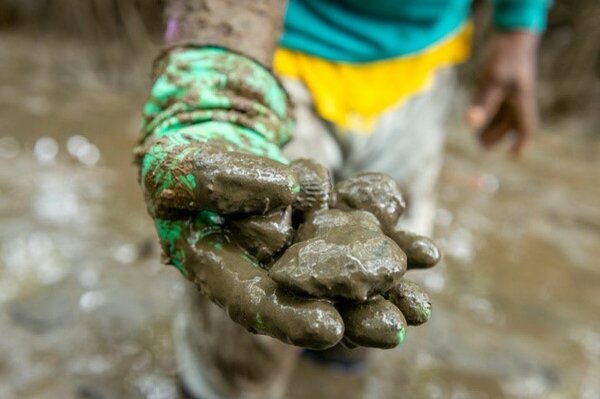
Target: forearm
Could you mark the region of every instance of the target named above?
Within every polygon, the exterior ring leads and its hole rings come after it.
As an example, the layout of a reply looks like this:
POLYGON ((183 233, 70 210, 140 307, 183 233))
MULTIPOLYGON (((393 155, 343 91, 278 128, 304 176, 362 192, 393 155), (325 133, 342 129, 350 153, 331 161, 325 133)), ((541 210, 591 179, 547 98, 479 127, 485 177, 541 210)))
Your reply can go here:
POLYGON ((224 47, 249 56, 270 67, 281 33, 286 3, 286 0, 168 0, 166 4, 166 23, 165 42, 170 44, 195 42, 201 44, 210 44, 224 47))

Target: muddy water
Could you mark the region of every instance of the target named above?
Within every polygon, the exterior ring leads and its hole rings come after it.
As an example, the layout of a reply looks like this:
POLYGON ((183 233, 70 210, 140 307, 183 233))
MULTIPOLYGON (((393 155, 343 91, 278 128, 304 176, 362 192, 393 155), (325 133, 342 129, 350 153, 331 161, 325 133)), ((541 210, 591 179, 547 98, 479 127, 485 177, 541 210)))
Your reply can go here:
MULTIPOLYGON (((154 245, 154 234, 142 202, 129 153, 135 139, 143 93, 74 89, 43 73, 37 59, 13 46, 12 38, 0 41, 0 294, 0 398, 178 398, 169 321, 180 302, 184 282, 173 268, 160 266, 154 245)), ((600 398, 600 205, 599 140, 577 132, 577 125, 547 126, 523 161, 511 162, 501 155, 479 153, 466 133, 459 130, 450 140, 448 158, 441 184, 436 234, 446 258, 433 270, 408 272, 429 290, 433 306, 432 320, 417 329, 408 328, 404 344, 395 350, 374 352, 365 378, 344 374, 303 361, 298 365, 288 398, 575 398, 600 398)))

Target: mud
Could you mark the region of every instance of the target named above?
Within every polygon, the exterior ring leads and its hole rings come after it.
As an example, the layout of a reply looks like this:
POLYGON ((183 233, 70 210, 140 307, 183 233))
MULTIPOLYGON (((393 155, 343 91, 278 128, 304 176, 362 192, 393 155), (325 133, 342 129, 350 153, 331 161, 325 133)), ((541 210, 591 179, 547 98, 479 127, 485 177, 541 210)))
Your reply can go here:
POLYGON ((420 269, 433 267, 441 260, 441 252, 435 243, 429 238, 406 231, 402 231, 397 229, 392 230, 387 232, 387 235, 397 243, 400 248, 404 251, 407 257, 407 269, 420 269))
POLYGON ((332 187, 332 181, 328 170, 320 164, 312 160, 306 159, 296 159, 289 165, 295 174, 299 182, 301 189, 294 205, 294 210, 304 214, 309 211, 315 211, 327 208, 331 199, 332 187))
MULTIPOLYGON (((174 268, 161 265, 155 249, 149 256, 137 256, 137 248, 156 246, 154 227, 145 210, 129 155, 139 130, 139 111, 148 93, 104 90, 87 70, 90 60, 71 44, 45 36, 28 41, 5 30, 0 45, 0 130, 4 136, 0 140, 0 315, 0 395, 3 399, 90 398, 179 398, 171 328, 173 315, 182 309, 182 287, 188 284, 174 268), (66 146, 75 134, 86 137, 101 152, 100 160, 92 166, 81 161, 66 146), (33 149, 42 136, 55 140, 59 152, 50 164, 33 149), (79 77, 83 88, 74 87, 72 77, 79 77)), ((600 144, 594 128, 579 134, 579 120, 567 125, 545 124, 523 159, 512 163, 502 151, 482 153, 470 134, 461 128, 451 139, 441 180, 435 238, 445 257, 433 270, 410 272, 430 292, 436 313, 426 325, 408 333, 404 344, 396 350, 372 351, 365 374, 359 377, 304 360, 299 361, 285 399, 326 398, 498 398, 596 398, 600 388, 600 320, 600 268, 600 211, 597 204, 600 197, 600 144)), ((137 75, 146 77, 152 51, 147 62, 140 62, 137 75)))
POLYGON ((231 319, 243 326, 250 332, 269 335, 287 343, 314 349, 324 349, 332 346, 339 342, 343 336, 344 328, 343 321, 334 306, 327 301, 301 298, 281 289, 274 281, 270 279, 265 271, 253 263, 236 245, 231 243, 222 234, 215 234, 200 240, 192 247, 186 247, 187 265, 192 281, 201 289, 202 293, 225 310, 231 319))
POLYGON ((337 184, 335 188, 336 194, 336 202, 335 207, 344 210, 363 210, 368 211, 375 215, 381 223, 382 227, 384 231, 390 230, 394 227, 405 208, 405 203, 397 184, 392 178, 387 175, 379 173, 359 173, 337 184))
POLYGON ((161 190, 156 174, 160 171, 148 173, 145 180, 146 191, 159 194, 154 200, 155 209, 210 210, 224 215, 240 213, 255 213, 264 214, 271 210, 285 207, 293 203, 296 198, 299 187, 298 182, 287 166, 267 158, 241 152, 229 151, 204 145, 196 152, 191 152, 189 158, 174 160, 179 152, 167 152, 166 164, 178 165, 178 169, 173 172, 179 177, 169 189, 161 190), (191 176, 193 181, 186 180, 186 176, 191 176))
POLYGON ((393 241, 379 232, 356 225, 333 228, 325 234, 292 245, 272 267, 268 274, 276 281, 291 290, 316 297, 362 301, 373 295, 386 292, 400 279, 406 270, 406 256, 393 241))
POLYGON ((278 0, 261 0, 249 2, 241 2, 237 0, 172 0, 167 2, 167 23, 166 40, 172 43, 181 42, 194 42, 217 45, 230 48, 238 52, 246 54, 256 59, 265 65, 270 65, 281 33, 285 3, 278 0))
POLYGON ((310 213, 307 217, 304 222, 299 228, 295 237, 295 243, 326 234, 331 231, 337 228, 356 225, 376 232, 381 232, 379 225, 379 221, 371 213, 364 211, 354 211, 348 212, 335 209, 329 209, 310 213))
POLYGON ((277 254, 291 243, 294 232, 292 225, 292 212, 291 207, 287 207, 286 209, 272 212, 266 215, 257 215, 238 219, 230 220, 228 224, 230 231, 230 236, 242 247, 264 264, 269 263, 277 254))
POLYGON ((403 314, 408 324, 412 326, 417 326, 422 324, 429 320, 431 316, 431 302, 429 297, 422 287, 415 283, 405 279, 403 279, 385 295, 403 314))
POLYGON ((368 301, 359 304, 339 305, 338 308, 344 321, 345 327, 344 342, 349 343, 351 347, 355 345, 360 346, 388 349, 396 347, 404 341, 406 329, 406 321, 399 309, 390 302, 381 297, 377 297, 368 301))

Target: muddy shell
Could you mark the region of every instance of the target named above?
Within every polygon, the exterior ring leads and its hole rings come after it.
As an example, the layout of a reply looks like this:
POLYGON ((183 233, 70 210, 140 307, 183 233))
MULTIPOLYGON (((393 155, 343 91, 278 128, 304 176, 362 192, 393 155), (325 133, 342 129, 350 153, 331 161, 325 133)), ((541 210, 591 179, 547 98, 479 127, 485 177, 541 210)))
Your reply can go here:
POLYGON ((341 317, 333 305, 327 301, 298 297, 282 289, 238 247, 220 234, 215 234, 203 238, 194 245, 186 249, 186 266, 190 274, 190 278, 208 298, 225 310, 231 319, 244 327, 250 332, 268 335, 290 344, 320 350, 333 346, 343 338, 344 326, 341 317))
POLYGON ((407 256, 407 265, 408 269, 413 269, 428 268, 437 264, 441 258, 441 254, 440 251, 434 242, 429 238, 405 231, 395 230, 387 231, 387 235, 395 241, 403 250, 407 256))
POLYGON ((291 243, 293 237, 294 231, 292 224, 292 211, 290 206, 285 209, 274 211, 266 215, 256 215, 238 219, 229 220, 230 235, 237 243, 258 259, 262 263, 267 264, 272 261, 273 257, 291 243))
POLYGON ((390 176, 380 173, 359 173, 337 184, 335 188, 336 194, 336 200, 335 207, 344 210, 364 210, 370 212, 376 216, 385 231, 394 227, 405 208, 405 202, 397 184, 390 176))
POLYGON ((345 330, 344 341, 351 346, 362 346, 386 349, 395 347, 404 341, 406 329, 406 321, 401 311, 389 301, 381 297, 376 297, 368 301, 356 304, 346 304, 338 306, 338 308, 345 324, 345 330))
POLYGON ((269 270, 269 275, 276 281, 291 290, 304 294, 320 298, 343 299, 362 301, 373 295, 385 292, 398 282, 406 270, 406 256, 393 241, 381 233, 356 225, 335 228, 325 234, 295 244, 288 248, 269 270))
POLYGON ((408 324, 414 326, 421 325, 430 319, 431 315, 431 303, 428 294, 417 284, 409 280, 403 279, 387 293, 387 297, 394 305, 398 307, 403 314, 408 324))

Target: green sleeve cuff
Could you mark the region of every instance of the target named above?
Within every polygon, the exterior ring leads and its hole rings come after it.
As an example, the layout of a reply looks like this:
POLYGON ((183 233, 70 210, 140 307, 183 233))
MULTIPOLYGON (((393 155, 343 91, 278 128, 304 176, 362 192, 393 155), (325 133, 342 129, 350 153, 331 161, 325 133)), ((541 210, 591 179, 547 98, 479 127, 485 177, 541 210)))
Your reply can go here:
POLYGON ((145 105, 142 125, 143 135, 142 142, 151 136, 159 139, 185 128, 215 122, 222 122, 221 126, 229 124, 254 132, 258 136, 272 144, 282 146, 292 137, 293 121, 290 102, 286 93, 280 83, 268 69, 252 59, 222 48, 184 46, 169 50, 157 63, 156 79, 151 91, 150 97, 145 105))
POLYGON ((519 29, 528 30, 535 32, 543 32, 546 27, 548 9, 552 0, 494 0, 494 24, 497 28, 507 30, 519 29))

